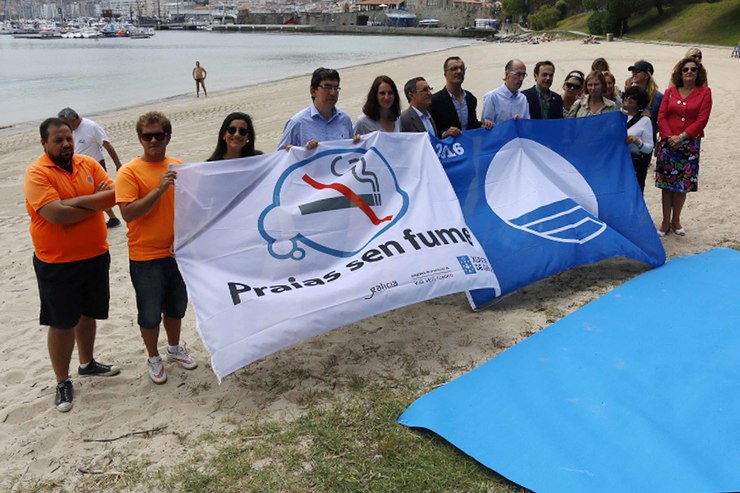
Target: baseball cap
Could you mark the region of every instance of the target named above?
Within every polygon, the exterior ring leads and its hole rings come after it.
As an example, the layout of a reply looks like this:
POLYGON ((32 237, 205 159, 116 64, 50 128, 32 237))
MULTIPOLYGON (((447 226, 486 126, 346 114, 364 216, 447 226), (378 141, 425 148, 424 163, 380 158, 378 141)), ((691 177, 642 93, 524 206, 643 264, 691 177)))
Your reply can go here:
POLYGON ((628 67, 628 71, 632 72, 637 71, 647 72, 652 75, 654 73, 654 69, 651 63, 646 61, 642 60, 637 62, 633 66, 628 67))

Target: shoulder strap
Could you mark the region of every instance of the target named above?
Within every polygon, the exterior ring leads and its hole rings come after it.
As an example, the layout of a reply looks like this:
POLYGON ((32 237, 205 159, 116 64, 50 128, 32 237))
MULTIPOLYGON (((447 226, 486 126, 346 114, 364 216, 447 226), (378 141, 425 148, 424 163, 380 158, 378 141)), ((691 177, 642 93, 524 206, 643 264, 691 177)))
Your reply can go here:
POLYGON ((642 114, 638 112, 637 114, 630 119, 627 123, 627 127, 628 129, 638 122, 643 116, 642 114))

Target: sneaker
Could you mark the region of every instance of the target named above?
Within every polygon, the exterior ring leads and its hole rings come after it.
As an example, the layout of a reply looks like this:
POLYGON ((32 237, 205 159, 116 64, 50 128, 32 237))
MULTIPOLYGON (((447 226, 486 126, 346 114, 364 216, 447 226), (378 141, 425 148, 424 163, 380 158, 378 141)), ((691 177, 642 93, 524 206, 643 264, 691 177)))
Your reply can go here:
POLYGON ((61 412, 67 412, 71 410, 73 406, 73 386, 71 380, 67 379, 65 381, 58 383, 56 388, 55 405, 57 410, 61 412))
POLYGON ((115 228, 121 226, 121 221, 117 218, 110 218, 107 222, 106 224, 108 229, 109 229, 115 228))
POLYGON ((163 362, 160 356, 156 356, 148 359, 148 372, 149 376, 154 383, 158 384, 162 384, 167 381, 167 377, 164 366, 163 362))
POLYGON ((82 376, 112 376, 116 375, 120 373, 120 367, 113 365, 107 365, 100 363, 93 359, 92 359, 90 363, 84 368, 80 366, 78 369, 78 374, 82 376))
POLYGON ((176 361, 178 363, 184 368, 189 370, 194 369, 198 366, 197 362, 190 356, 186 349, 181 345, 177 345, 179 346, 175 346, 175 351, 173 351, 169 348, 167 349, 168 359, 172 361, 176 361))

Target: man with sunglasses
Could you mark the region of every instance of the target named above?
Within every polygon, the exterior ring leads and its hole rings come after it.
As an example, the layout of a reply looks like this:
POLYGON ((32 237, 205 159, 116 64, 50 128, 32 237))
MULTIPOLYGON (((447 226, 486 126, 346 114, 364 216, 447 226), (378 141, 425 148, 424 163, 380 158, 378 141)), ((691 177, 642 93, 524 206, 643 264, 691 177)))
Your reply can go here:
POLYGON ((336 107, 341 88, 339 75, 336 70, 320 67, 314 71, 310 83, 311 105, 295 115, 286 123, 278 149, 288 149, 293 146, 305 146, 308 150, 317 147, 320 141, 326 141, 347 139, 353 137, 351 118, 344 112, 336 107))
POLYGON ((432 95, 429 111, 436 126, 439 137, 458 136, 464 130, 480 128, 492 128, 493 124, 487 120, 482 122, 478 120, 476 112, 477 104, 477 98, 470 92, 462 88, 466 72, 465 62, 459 57, 453 56, 446 59, 443 66, 444 75, 446 82, 445 87, 432 95))
POLYGON ((116 201, 127 224, 131 279, 135 290, 138 315, 137 320, 148 355, 148 373, 151 380, 158 384, 166 383, 167 377, 163 362, 158 349, 160 322, 164 325, 168 343, 167 355, 169 360, 177 362, 182 367, 189 370, 197 367, 197 363, 180 344, 181 321, 185 314, 187 303, 187 292, 173 255, 174 227, 174 184, 177 172, 168 168, 182 162, 165 154, 173 128, 167 117, 158 112, 150 112, 141 116, 136 123, 136 131, 144 153, 121 168, 116 181, 116 201))
POLYGON ((519 92, 524 80, 527 76, 525 64, 521 60, 513 59, 506 63, 504 82, 500 87, 489 92, 484 97, 483 110, 482 119, 491 121, 496 125, 511 119, 530 118, 529 105, 525 96, 519 92))
POLYGON ((530 115, 531 119, 563 119, 563 104, 561 96, 551 90, 551 86, 554 79, 555 68, 553 63, 549 61, 538 61, 534 68, 535 85, 529 89, 522 91, 528 102, 530 115))
POLYGON ((107 319, 109 307, 109 274, 110 256, 108 252, 107 231, 102 211, 115 205, 112 182, 103 168, 91 157, 74 153, 74 140, 72 130, 68 123, 58 118, 48 118, 40 125, 40 133, 44 154, 27 168, 24 178, 24 190, 27 210, 31 219, 30 232, 34 247, 33 263, 41 301, 40 324, 48 326, 47 343, 50 359, 57 383, 55 401, 56 410, 67 413, 73 407, 73 387, 69 371, 72 353, 76 342, 80 363, 77 374, 93 376, 113 376, 120 372, 120 367, 98 363, 93 357, 97 319, 107 319))

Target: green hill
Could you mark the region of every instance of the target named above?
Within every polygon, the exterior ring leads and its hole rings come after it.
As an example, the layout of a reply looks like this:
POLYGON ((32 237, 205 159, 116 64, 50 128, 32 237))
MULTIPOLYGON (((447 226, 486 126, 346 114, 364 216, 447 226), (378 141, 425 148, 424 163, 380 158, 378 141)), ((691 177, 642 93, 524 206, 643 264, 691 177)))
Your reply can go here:
MULTIPOLYGON (((678 5, 665 8, 665 16, 659 16, 656 9, 651 9, 648 13, 629 19, 630 28, 624 37, 634 39, 667 41, 684 43, 735 46, 740 40, 740 0, 722 0, 715 2, 678 5)), ((559 30, 588 32, 587 21, 591 13, 585 13, 564 19, 556 26, 559 30)))

